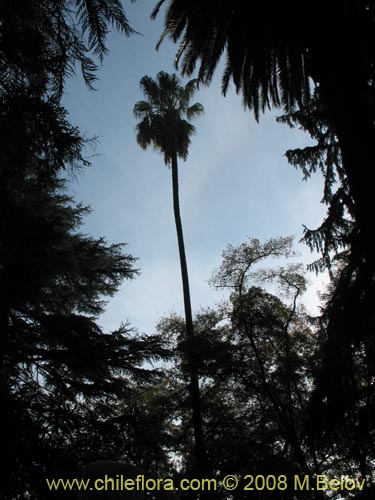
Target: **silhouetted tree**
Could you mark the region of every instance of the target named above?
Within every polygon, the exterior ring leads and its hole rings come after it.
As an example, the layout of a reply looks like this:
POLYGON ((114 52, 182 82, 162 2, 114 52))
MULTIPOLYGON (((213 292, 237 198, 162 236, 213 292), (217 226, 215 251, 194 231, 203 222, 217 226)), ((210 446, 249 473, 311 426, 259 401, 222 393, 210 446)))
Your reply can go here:
POLYGON ((2 140, 0 151, 0 338, 0 392, 3 421, 1 433, 3 454, 7 457, 1 495, 5 499, 26 497, 43 498, 44 474, 77 464, 80 453, 73 445, 85 422, 84 414, 95 399, 123 397, 131 385, 127 378, 149 379, 150 373, 142 367, 144 360, 152 360, 160 348, 154 342, 138 336, 126 324, 108 336, 97 324, 97 316, 103 311, 105 298, 113 294, 125 278, 135 277, 134 258, 124 253, 122 245, 106 243, 103 238, 96 239, 81 233, 79 227, 89 208, 75 204, 67 192, 62 178, 64 170, 74 175, 89 164, 84 157, 85 142, 76 127, 70 124, 60 101, 66 80, 80 65, 85 83, 92 88, 98 64, 107 52, 106 41, 109 24, 128 35, 132 32, 120 1, 97 0, 88 2, 79 0, 58 2, 47 0, 37 1, 0 1, 0 133, 2 140))
MULTIPOLYGON (((288 113, 300 112, 299 120, 304 122, 307 130, 312 131, 317 124, 330 143, 328 154, 334 153, 336 159, 327 157, 313 158, 313 163, 319 161, 325 162, 326 189, 332 181, 332 162, 336 164, 340 185, 338 191, 331 197, 328 217, 318 232, 306 232, 306 239, 313 245, 334 249, 335 245, 350 245, 349 265, 336 283, 337 288, 330 301, 328 335, 331 355, 325 364, 329 369, 331 396, 336 392, 342 402, 348 401, 343 385, 334 382, 351 374, 351 346, 366 342, 369 356, 373 357, 374 333, 375 269, 373 219, 373 187, 368 175, 375 162, 373 143, 375 135, 375 42, 375 4, 368 0, 353 0, 325 2, 319 0, 307 12, 306 5, 272 1, 255 4, 249 12, 247 2, 222 2, 171 0, 168 5, 162 39, 168 36, 174 41, 181 41, 175 64, 181 63, 182 74, 191 75, 198 65, 198 81, 209 84, 223 52, 227 55, 222 87, 225 95, 231 80, 243 97, 244 105, 254 110, 257 120, 260 112, 271 106, 282 107, 288 113), (313 105, 319 114, 311 123, 312 87, 314 87, 316 100, 313 105), (336 346, 342 355, 334 356, 336 346)), ((155 17, 166 0, 160 0, 152 13, 155 17)), ((375 375, 372 362, 368 367, 371 377, 375 375)), ((351 387, 351 382, 347 381, 344 385, 351 387)), ((327 265, 327 252, 323 256, 327 265)), ((320 399, 324 400, 324 390, 320 399)))
MULTIPOLYGON (((274 238, 264 243, 251 239, 237 246, 228 245, 223 254, 222 264, 212 277, 212 284, 218 288, 226 288, 231 292, 229 300, 212 309, 200 311, 194 318, 196 356, 202 383, 202 395, 208 451, 211 458, 212 473, 220 478, 227 474, 237 474, 240 478, 249 473, 249 462, 252 475, 286 475, 290 485, 295 475, 327 474, 335 478, 346 474, 353 477, 370 478, 369 467, 373 459, 373 438, 365 433, 370 415, 367 401, 365 351, 355 353, 356 376, 365 389, 360 402, 355 409, 339 417, 343 424, 333 429, 334 440, 324 431, 320 440, 309 440, 307 432, 311 417, 310 408, 315 389, 314 385, 321 361, 326 332, 321 323, 307 314, 300 300, 306 285, 301 266, 283 262, 293 255, 290 238, 274 238), (270 265, 268 260, 282 258, 282 266, 270 265)), ((176 455, 180 458, 183 474, 189 474, 188 451, 191 447, 191 434, 186 432, 188 408, 182 388, 188 372, 187 349, 183 319, 176 316, 161 319, 157 330, 171 345, 174 363, 167 368, 166 374, 175 424, 172 434, 176 455)), ((302 499, 323 498, 322 491, 279 490, 267 493, 270 498, 287 499, 302 499)), ((325 429, 338 421, 327 406, 322 415, 317 414, 313 418, 326 420, 325 429)), ((266 492, 253 490, 250 494, 256 498, 263 499, 266 492)), ((237 492, 239 498, 245 498, 248 493, 240 487, 237 492)), ((353 493, 341 491, 342 498, 351 498, 353 493)), ((221 491, 222 497, 231 496, 231 492, 221 491)), ((370 480, 363 488, 371 492, 370 480)), ((365 493, 358 492, 358 498, 367 498, 365 493)))
POLYGON ((163 154, 165 164, 171 167, 172 173, 173 201, 174 213, 178 242, 183 290, 186 330, 186 334, 189 340, 190 393, 191 397, 196 453, 197 468, 204 477, 204 472, 207 468, 207 459, 205 450, 199 390, 199 381, 198 374, 195 364, 192 344, 194 335, 188 275, 179 200, 178 165, 177 158, 187 159, 188 149, 191 141, 190 137, 196 128, 184 118, 191 119, 202 114, 204 108, 198 103, 191 105, 190 102, 196 90, 196 80, 191 80, 183 87, 176 75, 170 75, 164 72, 159 72, 155 81, 149 76, 143 77, 140 82, 141 88, 147 100, 136 102, 134 109, 135 116, 141 120, 137 125, 137 142, 144 149, 151 145, 163 154))
POLYGON ((118 0, 65 0, 57 2, 53 0, 42 0, 38 2, 29 2, 25 0, 3 0, 0 5, 1 34, 0 51, 2 56, 0 68, 1 77, 0 84, 0 91, 9 93, 20 87, 25 86, 35 93, 42 87, 50 94, 58 98, 62 95, 66 78, 74 74, 76 65, 80 66, 85 83, 91 88, 96 80, 97 58, 100 64, 107 53, 106 40, 109 30, 107 25, 113 25, 119 32, 129 35, 134 32, 127 20, 122 3, 118 0))
POLYGON ((320 172, 324 180, 324 189, 322 201, 327 207, 327 214, 321 225, 315 229, 304 227, 304 236, 303 241, 313 250, 320 254, 319 258, 308 267, 317 273, 326 270, 330 271, 334 260, 341 254, 349 250, 352 237, 356 230, 353 203, 348 186, 346 175, 342 165, 341 151, 335 134, 329 124, 327 110, 319 100, 319 89, 316 89, 314 95, 308 105, 277 118, 277 122, 287 124, 292 128, 298 128, 308 133, 316 143, 300 149, 288 150, 285 155, 289 163, 302 171, 304 180, 308 180, 315 172, 320 172))
MULTIPOLYGON (((135 277, 134 258, 124 253, 121 245, 109 245, 102 239, 96 239, 81 233, 79 227, 88 209, 80 205, 75 205, 64 189, 64 182, 53 175, 41 176, 40 164, 47 173, 50 166, 62 162, 66 168, 71 168, 75 162, 80 163, 82 142, 69 128, 62 116, 54 114, 50 118, 58 124, 56 135, 62 142, 45 142, 35 133, 22 148, 16 148, 14 141, 5 143, 1 149, 3 161, 0 166, 0 208, 2 215, 0 224, 1 366, 1 398, 3 413, 2 448, 7 457, 8 481, 2 485, 10 499, 27 490, 32 491, 44 465, 54 463, 52 443, 57 444, 60 434, 66 435, 70 430, 76 412, 68 410, 81 402, 83 397, 90 398, 106 393, 119 397, 126 390, 127 383, 119 378, 127 373, 147 377, 147 371, 142 369, 142 362, 157 355, 157 346, 142 339, 130 339, 129 327, 125 326, 107 336, 96 323, 96 318, 103 310, 105 303, 102 299, 113 294, 125 278, 135 277)), ((36 130, 46 132, 42 122, 36 130)), ((30 125, 30 121, 22 126, 26 128, 30 125)))
MULTIPOLYGON (((237 474, 242 477, 249 473, 249 462, 252 475, 306 474, 327 466, 322 455, 315 456, 319 464, 314 463, 314 451, 304 444, 306 413, 312 388, 313 372, 317 363, 317 350, 320 340, 310 319, 299 302, 305 287, 305 281, 300 266, 288 264, 281 267, 269 267, 269 259, 285 258, 293 254, 290 238, 276 238, 263 243, 253 239, 235 247, 230 245, 224 250, 222 266, 213 274, 212 283, 215 287, 230 289, 230 300, 213 309, 201 311, 194 319, 196 355, 202 382, 202 396, 206 425, 207 448, 211 458, 212 473, 219 478, 227 474, 237 474), (265 290, 276 283, 281 287, 277 295, 265 290)), ((177 455, 181 457, 183 469, 189 471, 186 450, 190 445, 190 436, 186 432, 187 405, 180 388, 187 375, 187 350, 183 319, 174 316, 162 319, 158 332, 176 346, 174 352, 175 365, 168 372, 169 379, 173 381, 175 407, 177 455)), ((291 491, 274 491, 275 498, 291 498, 291 491)), ((251 491, 254 498, 264 498, 264 491, 251 491)), ((312 498, 314 494, 300 493, 300 498, 312 498)), ((239 489, 237 493, 242 499, 248 492, 239 489)))
POLYGON ((286 155, 291 164, 301 169, 307 178, 318 169, 323 173, 325 184, 323 202, 328 205, 327 215, 318 229, 305 229, 304 241, 322 256, 309 267, 317 272, 328 268, 332 280, 321 319, 321 329, 327 333, 327 341, 324 347, 323 365, 317 376, 317 383, 310 408, 309 429, 310 437, 324 444, 335 442, 335 446, 346 446, 353 451, 356 460, 360 460, 362 473, 364 477, 369 466, 369 452, 374 424, 374 393, 371 380, 374 369, 373 363, 374 355, 371 326, 374 317, 371 296, 371 278, 355 245, 358 230, 347 180, 342 164, 337 138, 329 126, 326 108, 320 102, 317 90, 313 99, 308 106, 277 119, 282 122, 305 130, 316 141, 315 145, 296 150, 288 150, 286 155))

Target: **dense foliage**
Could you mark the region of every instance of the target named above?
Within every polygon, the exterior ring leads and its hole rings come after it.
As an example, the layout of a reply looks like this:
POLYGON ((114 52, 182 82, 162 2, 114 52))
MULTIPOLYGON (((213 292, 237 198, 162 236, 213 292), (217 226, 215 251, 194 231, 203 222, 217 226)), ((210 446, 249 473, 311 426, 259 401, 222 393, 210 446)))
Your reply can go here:
POLYGON ((131 32, 120 2, 55 2, 1 1, 0 6, 0 133, 2 140, 0 155, 0 319, 1 337, 0 394, 3 413, 1 436, 4 463, 0 498, 49 498, 44 478, 77 473, 78 462, 107 455, 140 463, 147 457, 147 465, 163 461, 161 425, 141 408, 140 397, 149 398, 149 386, 158 373, 144 367, 144 362, 156 359, 162 352, 158 341, 141 336, 125 323, 111 333, 102 331, 96 320, 105 305, 105 299, 114 294, 124 279, 132 279, 137 274, 134 258, 126 253, 122 244, 109 244, 102 238, 97 239, 82 233, 80 227, 89 208, 74 202, 66 188, 66 172, 75 175, 89 165, 84 157, 87 144, 76 127, 71 124, 60 102, 65 80, 74 70, 76 64, 80 65, 87 85, 91 86, 95 78, 95 56, 101 59, 106 52, 105 43, 108 23, 115 24, 120 31, 131 32), (156 441, 151 450, 143 435, 142 425, 152 419, 156 441))
MULTIPOLYGON (((223 253, 223 262, 212 278, 212 286, 219 288, 228 288, 231 292, 229 300, 216 308, 203 310, 196 315, 194 325, 196 333, 195 349, 201 381, 205 435, 213 473, 219 480, 227 474, 237 474, 241 479, 246 475, 285 475, 289 484, 293 484, 293 478, 326 474, 330 477, 347 476, 369 478, 374 462, 373 443, 366 432, 365 427, 370 418, 367 406, 363 404, 342 419, 342 426, 337 426, 337 415, 327 412, 312 417, 323 419, 326 426, 333 425, 336 440, 326 432, 317 440, 310 439, 311 409, 315 383, 322 361, 327 335, 326 324, 308 315, 302 304, 302 297, 307 285, 301 265, 284 261, 293 257, 291 238, 276 238, 263 243, 253 239, 236 246, 229 245, 223 253), (270 265, 270 259, 281 259, 281 265, 270 265)), ((175 424, 175 452, 180 458, 184 475, 191 475, 192 434, 185 432, 188 425, 186 392, 187 370, 183 320, 176 316, 163 318, 159 325, 159 331, 169 343, 175 362, 168 372, 168 391, 174 402, 172 408, 175 424)), ((253 498, 325 498, 321 491, 288 490, 282 491, 251 491, 253 498)), ((357 383, 365 387, 367 383, 366 364, 360 369, 365 354, 356 352, 357 383)), ((236 490, 238 497, 247 498, 248 492, 236 490)), ((220 495, 232 495, 222 489, 220 495)), ((339 492, 345 499, 347 492, 339 492)))

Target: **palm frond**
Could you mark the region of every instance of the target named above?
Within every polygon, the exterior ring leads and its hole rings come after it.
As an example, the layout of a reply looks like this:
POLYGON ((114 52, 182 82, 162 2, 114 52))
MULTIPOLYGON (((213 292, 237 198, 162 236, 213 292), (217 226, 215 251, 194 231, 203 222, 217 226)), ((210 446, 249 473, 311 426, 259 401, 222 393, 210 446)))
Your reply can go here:
POLYGON ((199 103, 195 103, 195 104, 186 109, 186 115, 189 120, 200 116, 203 114, 204 110, 203 106, 199 103))
MULTIPOLYGON (((310 95, 309 76, 306 67, 306 55, 304 45, 299 41, 304 38, 304 33, 296 34, 295 15, 290 15, 290 9, 283 8, 281 2, 255 3, 250 14, 246 2, 212 2, 197 0, 171 0, 168 5, 163 32, 158 45, 167 37, 175 42, 180 41, 180 45, 175 58, 176 67, 180 67, 182 75, 192 75, 198 65, 198 82, 205 84, 209 84, 224 52, 226 52, 226 65, 222 81, 222 92, 226 93, 231 79, 234 83, 237 93, 241 92, 245 106, 254 110, 255 116, 259 118, 259 113, 272 105, 281 106, 290 111, 295 103, 307 103, 310 95), (290 42, 286 33, 292 33, 290 42)), ((155 18, 166 0, 159 0, 151 16, 155 18)))
POLYGON ((159 88, 157 82, 150 77, 146 76, 144 76, 140 81, 140 87, 144 95, 150 103, 155 104, 159 103, 159 88))
POLYGON ((153 108, 151 104, 147 101, 140 101, 135 104, 135 105, 133 109, 133 112, 136 118, 143 118, 146 114, 150 114, 152 112, 153 108))

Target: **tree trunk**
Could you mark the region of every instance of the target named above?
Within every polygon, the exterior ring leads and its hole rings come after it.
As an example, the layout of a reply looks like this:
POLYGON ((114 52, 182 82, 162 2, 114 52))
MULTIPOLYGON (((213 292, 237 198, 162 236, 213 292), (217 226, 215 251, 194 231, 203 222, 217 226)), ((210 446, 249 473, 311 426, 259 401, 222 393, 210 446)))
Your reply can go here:
POLYGON ((188 354, 188 363, 190 379, 189 389, 191 401, 195 446, 196 469, 199 476, 203 477, 207 477, 208 469, 208 463, 204 440, 201 406, 200 395, 198 371, 196 366, 194 352, 194 333, 190 295, 188 274, 182 226, 180 213, 179 198, 178 167, 177 154, 172 157, 172 176, 173 198, 174 213, 178 242, 180 261, 183 291, 188 354))

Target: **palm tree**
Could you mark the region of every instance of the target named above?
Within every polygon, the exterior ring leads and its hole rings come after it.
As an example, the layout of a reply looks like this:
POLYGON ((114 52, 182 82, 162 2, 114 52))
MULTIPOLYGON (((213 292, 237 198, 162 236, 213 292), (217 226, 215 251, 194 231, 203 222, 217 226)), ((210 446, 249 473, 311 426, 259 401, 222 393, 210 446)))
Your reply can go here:
POLYGON ((207 469, 207 459, 204 442, 198 373, 195 364, 192 344, 194 336, 188 274, 179 202, 178 157, 184 160, 188 157, 188 149, 191 142, 190 138, 196 128, 183 118, 191 119, 200 116, 203 112, 203 106, 198 103, 189 105, 196 89, 196 79, 190 80, 185 86, 181 85, 179 80, 175 74, 170 75, 164 72, 158 72, 155 82, 151 77, 145 76, 140 81, 141 88, 147 100, 137 102, 134 107, 134 115, 141 120, 136 127, 138 144, 144 149, 151 145, 157 150, 163 153, 165 165, 170 166, 172 171, 173 204, 179 251, 183 290, 186 331, 188 346, 188 359, 190 375, 190 383, 189 387, 191 400, 195 446, 195 454, 197 471, 203 476, 207 469))

